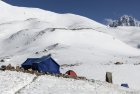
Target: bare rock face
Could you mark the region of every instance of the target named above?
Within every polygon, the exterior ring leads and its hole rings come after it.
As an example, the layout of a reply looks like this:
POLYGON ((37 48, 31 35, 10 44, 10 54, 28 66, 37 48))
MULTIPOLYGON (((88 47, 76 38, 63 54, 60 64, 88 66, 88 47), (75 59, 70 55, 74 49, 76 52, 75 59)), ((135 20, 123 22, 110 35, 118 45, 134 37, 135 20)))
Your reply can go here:
POLYGON ((124 26, 135 26, 140 27, 140 22, 133 17, 132 16, 124 15, 123 16, 118 19, 119 20, 114 20, 113 22, 108 25, 111 27, 124 26))

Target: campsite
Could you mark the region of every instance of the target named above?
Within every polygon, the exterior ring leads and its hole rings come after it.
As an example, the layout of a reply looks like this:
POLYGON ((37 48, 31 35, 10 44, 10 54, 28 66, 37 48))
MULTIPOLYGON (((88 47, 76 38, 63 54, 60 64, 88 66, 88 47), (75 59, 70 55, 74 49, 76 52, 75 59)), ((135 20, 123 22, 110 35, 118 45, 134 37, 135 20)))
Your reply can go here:
MULTIPOLYGON (((60 71, 60 66, 51 56, 51 54, 46 55, 48 56, 44 56, 40 58, 27 58, 27 59, 23 64, 22 62, 21 66, 22 67, 18 66, 15 67, 10 64, 6 66, 4 65, 1 66, 0 70, 3 71, 14 71, 21 72, 25 73, 34 74, 37 76, 45 75, 49 75, 57 77, 70 78, 78 80, 84 80, 95 82, 95 80, 93 79, 87 79, 86 77, 78 76, 73 70, 69 70, 64 74, 63 75, 60 71)), ((112 74, 111 72, 106 72, 106 82, 113 84, 111 83, 113 83, 112 74)), ((124 83, 120 85, 123 87, 128 88, 129 88, 129 87, 127 83, 125 85, 124 83)))
POLYGON ((0 0, 0 12, 1 10, 0 19, 0 94, 140 94, 140 46, 140 26, 139 15, 134 13, 137 11, 139 14, 139 5, 140 1, 134 2, 135 0, 122 1, 116 0, 105 1, 93 0, 25 0, 0 0), (135 9, 135 12, 132 13, 132 10, 135 9), (122 10, 125 9, 125 12, 122 10), (133 14, 135 15, 128 15, 133 14))

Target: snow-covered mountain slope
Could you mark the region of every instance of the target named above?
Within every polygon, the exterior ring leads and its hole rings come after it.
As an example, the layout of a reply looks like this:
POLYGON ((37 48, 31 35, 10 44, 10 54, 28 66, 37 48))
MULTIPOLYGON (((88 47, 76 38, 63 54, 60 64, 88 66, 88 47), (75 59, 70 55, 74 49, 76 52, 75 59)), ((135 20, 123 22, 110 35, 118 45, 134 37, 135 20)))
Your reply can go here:
POLYGON ((4 11, 0 16, 0 59, 2 59, 6 62, 1 62, 0 65, 12 64, 13 65, 19 65, 23 63, 28 57, 40 57, 51 53, 54 59, 61 65, 67 64, 68 65, 72 64, 77 65, 72 67, 66 66, 61 67, 61 72, 64 73, 68 70, 71 69, 77 72, 78 75, 85 76, 89 78, 95 79, 103 81, 105 80, 105 74, 108 70, 113 73, 113 80, 114 84, 128 83, 131 88, 140 90, 139 85, 140 87, 140 79, 139 81, 140 74, 139 70, 140 66, 135 64, 139 64, 140 54, 140 49, 134 48, 127 44, 114 37, 110 34, 108 30, 113 31, 113 29, 109 29, 103 25, 100 24, 87 18, 72 14, 59 14, 39 9, 29 8, 18 7, 12 6, 0 1, 0 11, 4 11), (116 62, 122 62, 125 64, 117 66, 113 64, 116 62))
POLYGON ((133 70, 133 64, 138 63, 139 63, 139 57, 140 51, 137 49, 133 48, 117 39, 107 34, 93 30, 83 29, 85 30, 66 30, 41 27, 45 25, 38 25, 37 24, 38 28, 33 27, 29 25, 29 26, 27 24, 28 29, 23 29, 25 24, 24 21, 19 24, 15 25, 15 24, 8 25, 10 26, 6 25, 9 29, 6 28, 1 31, 1 49, 0 53, 1 59, 5 58, 5 62, 1 63, 1 65, 6 64, 12 63, 14 65, 19 65, 25 61, 27 57, 40 57, 47 54, 52 53, 53 57, 58 61, 60 65, 65 64, 80 64, 80 66, 70 67, 65 67, 60 71, 64 73, 69 69, 77 70, 75 71, 80 75, 85 76, 89 78, 93 78, 98 79, 104 81, 105 72, 108 71, 114 72, 114 78, 117 78, 116 79, 115 83, 120 84, 121 84, 121 82, 125 81, 130 83, 130 87, 134 87, 138 88, 139 84, 139 80, 135 77, 139 75, 133 73, 132 71, 134 71, 138 72, 139 66, 137 66, 137 68, 133 70), (113 64, 118 61, 123 62, 124 62, 126 66, 126 70, 121 71, 123 67, 124 66, 118 67, 113 64), (135 79, 136 82, 133 82, 125 77, 129 77, 129 75, 131 79, 135 79), (131 73, 126 76, 127 75, 123 75, 127 72, 131 73), (39 55, 34 53, 39 52, 39 55), (121 74, 122 79, 119 79, 121 74), (94 71, 94 74, 92 74, 92 71, 94 71), (17 30, 21 28, 22 30, 17 30), (98 70, 98 69, 102 69, 103 70, 98 70))
POLYGON ((1 75, 0 76, 1 80, 0 81, 1 86, 0 87, 1 88, 0 90, 1 94, 57 94, 55 93, 60 94, 139 94, 140 92, 128 89, 122 88, 117 85, 113 85, 103 82, 99 81, 95 81, 95 82, 79 80, 69 79, 55 77, 44 75, 46 76, 42 76, 36 77, 38 76, 23 73, 15 72, 11 72, 7 71, 5 72, 0 72, 1 75))
POLYGON ((59 14, 48 11, 43 10, 35 8, 30 8, 18 7, 12 6, 3 2, 4 1, 0 1, 0 10, 2 14, 0 16, 0 23, 5 23, 5 22, 21 20, 25 20, 33 18, 37 18, 41 21, 45 21, 47 24, 47 25, 52 27, 52 26, 56 28, 56 27, 59 28, 68 28, 72 29, 79 28, 96 28, 104 25, 101 24, 96 22, 85 17, 80 16, 72 14, 59 14))

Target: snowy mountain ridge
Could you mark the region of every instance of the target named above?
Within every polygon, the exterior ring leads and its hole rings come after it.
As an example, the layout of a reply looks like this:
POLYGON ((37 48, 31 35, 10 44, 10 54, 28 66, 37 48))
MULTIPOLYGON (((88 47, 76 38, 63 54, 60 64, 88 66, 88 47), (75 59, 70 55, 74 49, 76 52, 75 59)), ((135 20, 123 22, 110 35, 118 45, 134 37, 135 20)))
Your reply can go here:
POLYGON ((83 28, 94 28, 98 27, 103 26, 103 25, 92 20, 85 17, 83 17, 81 16, 68 13, 66 14, 60 14, 48 11, 46 11, 41 9, 33 8, 28 8, 12 6, 3 2, 4 1, 0 1, 0 10, 2 13, 0 16, 0 23, 3 23, 13 21, 17 21, 30 19, 35 18, 40 20, 41 21, 45 21, 49 27, 65 28, 69 29, 70 27, 70 29, 83 28))
POLYGON ((118 20, 115 20, 110 23, 109 24, 110 27, 125 26, 133 26, 140 27, 140 21, 136 20, 134 17, 126 15, 121 16, 118 20))

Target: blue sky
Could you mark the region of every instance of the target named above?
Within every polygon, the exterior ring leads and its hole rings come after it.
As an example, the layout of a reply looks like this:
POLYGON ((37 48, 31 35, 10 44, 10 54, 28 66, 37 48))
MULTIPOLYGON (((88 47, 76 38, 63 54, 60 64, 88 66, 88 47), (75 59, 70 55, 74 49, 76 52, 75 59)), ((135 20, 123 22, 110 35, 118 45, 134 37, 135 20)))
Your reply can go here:
POLYGON ((88 17, 89 18, 99 22, 104 23, 105 19, 111 18, 112 19, 116 19, 120 16, 124 15, 125 14, 132 16, 133 16, 138 19, 140 19, 140 0, 3 0, 13 5, 29 7, 35 7, 40 8, 51 11, 59 13, 72 13, 88 17))

